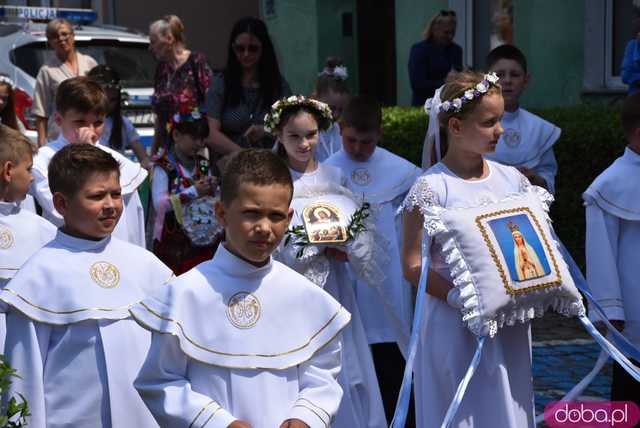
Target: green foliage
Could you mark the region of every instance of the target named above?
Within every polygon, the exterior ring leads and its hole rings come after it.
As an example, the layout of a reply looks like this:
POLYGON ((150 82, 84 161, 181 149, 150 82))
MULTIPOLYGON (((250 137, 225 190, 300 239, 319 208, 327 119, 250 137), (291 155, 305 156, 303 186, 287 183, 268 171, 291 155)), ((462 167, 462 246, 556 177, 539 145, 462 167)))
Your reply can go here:
MULTIPOLYGON (((20 402, 15 397, 11 397, 6 406, 6 408, 3 406, 0 410, 0 427, 15 428, 27 426, 27 417, 30 416, 28 409, 28 404, 22 395, 20 395, 20 402)), ((16 371, 8 364, 2 355, 0 355, 0 395, 3 395, 11 383, 11 377, 17 377, 16 371)))
MULTIPOLYGON (((580 266, 584 266, 584 239, 585 221, 581 195, 593 180, 617 158, 622 154, 626 143, 618 121, 619 114, 616 109, 587 105, 539 110, 533 112, 553 123, 562 129, 562 134, 554 149, 559 166, 559 171, 556 180, 556 199, 551 212, 555 229, 580 266)), ((420 166, 422 147, 428 121, 427 116, 421 108, 390 107, 383 111, 383 129, 384 133, 382 146, 420 166)))

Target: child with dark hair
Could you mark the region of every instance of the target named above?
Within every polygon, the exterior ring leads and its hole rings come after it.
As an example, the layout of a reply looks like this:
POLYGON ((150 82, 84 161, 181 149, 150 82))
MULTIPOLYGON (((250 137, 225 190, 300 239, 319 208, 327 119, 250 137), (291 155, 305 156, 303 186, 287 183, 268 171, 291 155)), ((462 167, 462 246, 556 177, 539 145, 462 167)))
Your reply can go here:
POLYGON ((218 185, 212 174, 207 151, 204 147, 204 141, 210 133, 206 115, 194 107, 184 107, 182 113, 175 114, 169 126, 170 143, 168 149, 157 162, 153 170, 152 185, 152 203, 156 214, 153 238, 153 251, 162 260, 178 275, 188 270, 213 256, 215 241, 219 228, 215 220, 213 210, 214 202, 213 197, 218 185))
POLYGON ((141 366, 150 344, 151 334, 137 325, 130 316, 129 308, 146 297, 149 292, 165 283, 172 272, 147 250, 111 236, 123 211, 123 198, 120 184, 121 166, 112 155, 91 144, 69 144, 57 151, 48 165, 48 181, 53 198, 53 204, 64 220, 54 239, 39 250, 22 266, 17 274, 0 294, 0 300, 8 305, 5 353, 7 361, 20 373, 5 392, 10 396, 20 394, 28 401, 30 414, 29 426, 38 428, 68 426, 85 427, 134 426, 144 428, 157 428, 157 424, 133 387, 133 381, 141 366))
POLYGON ((504 117, 500 120, 505 131, 501 137, 494 153, 488 154, 486 158, 517 168, 529 179, 531 183, 545 188, 553 194, 555 190, 555 178, 558 167, 553 150, 553 146, 560 137, 561 130, 551 123, 520 107, 519 99, 526 87, 531 77, 528 73, 526 57, 518 48, 512 45, 501 45, 490 52, 487 57, 487 66, 488 70, 497 74, 500 80, 505 107, 504 117))
POLYGON ((318 75, 312 97, 327 104, 331 109, 334 121, 330 128, 326 130, 320 131, 318 143, 315 154, 318 161, 322 162, 341 149, 342 144, 339 121, 343 110, 349 98, 350 92, 346 82, 349 74, 341 59, 330 57, 327 60, 325 67, 318 75))
POLYGON ((287 166, 272 151, 249 149, 232 154, 223 168, 221 198, 216 205, 216 214, 225 231, 225 240, 218 248, 212 260, 203 263, 164 286, 154 295, 132 308, 131 312, 138 322, 153 332, 152 347, 134 385, 160 425, 164 427, 206 426, 232 428, 324 428, 331 425, 341 400, 342 392, 336 378, 341 369, 341 348, 340 333, 349 322, 350 314, 324 291, 270 256, 283 238, 292 216, 291 203, 293 187, 287 166))
POLYGON ((33 173, 35 178, 31 192, 42 209, 42 215, 55 225, 60 226, 64 223, 61 214, 56 210, 49 184, 48 167, 53 156, 64 147, 71 144, 86 144, 93 145, 110 154, 115 158, 120 166, 120 178, 124 207, 124 211, 114 231, 114 236, 145 248, 144 211, 137 190, 149 174, 140 164, 130 160, 118 152, 104 145, 97 144, 102 132, 108 107, 108 99, 100 84, 87 77, 76 77, 61 82, 56 95, 56 110, 54 120, 60 128, 60 133, 57 139, 40 148, 34 159, 33 173))
MULTIPOLYGON (((595 179, 583 195, 586 208, 586 245, 587 279, 590 288, 596 300, 602 307, 609 321, 636 347, 640 347, 640 318, 638 308, 640 300, 640 290, 637 280, 640 275, 640 266, 637 262, 638 246, 640 239, 640 188, 638 184, 640 177, 640 92, 627 97, 622 105, 621 124, 628 143, 623 155, 595 179)), ((618 363, 614 363, 611 393, 611 401, 633 401, 640 406, 640 385, 618 363)), ((603 322, 591 312, 590 316, 594 322, 603 322)))
MULTIPOLYGON (((333 296, 352 314, 352 321, 344 333, 344 369, 338 379, 344 391, 344 397, 333 426, 356 428, 379 428, 387 426, 381 397, 371 353, 357 304, 354 287, 356 280, 352 278, 354 260, 348 258, 345 248, 325 247, 320 246, 315 253, 298 258, 290 245, 279 250, 278 258, 304 275, 333 296)), ((319 132, 328 129, 332 122, 332 113, 329 106, 316 100, 300 96, 291 96, 275 103, 265 120, 265 127, 276 136, 279 153, 289 167, 294 186, 294 199, 292 203, 295 221, 304 217, 304 211, 309 208, 307 196, 322 194, 326 203, 331 204, 333 195, 350 194, 349 190, 345 189, 346 181, 342 171, 337 167, 318 162, 315 156, 319 132)), ((372 244, 362 247, 362 253, 372 254, 372 244)))
POLYGON ((100 84, 107 95, 108 103, 107 113, 102 134, 99 139, 100 144, 107 146, 123 154, 127 148, 131 148, 138 160, 145 169, 149 170, 152 165, 148 155, 140 141, 140 137, 130 120, 122 115, 121 108, 121 90, 119 74, 113 69, 107 65, 98 65, 88 72, 87 76, 100 84))

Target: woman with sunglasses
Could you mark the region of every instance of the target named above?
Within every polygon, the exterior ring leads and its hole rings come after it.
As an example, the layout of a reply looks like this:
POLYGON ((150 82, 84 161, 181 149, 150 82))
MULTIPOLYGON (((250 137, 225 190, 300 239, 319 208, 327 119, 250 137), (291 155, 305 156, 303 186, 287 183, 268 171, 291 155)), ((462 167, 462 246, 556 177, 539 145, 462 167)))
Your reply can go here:
POLYGON ((205 97, 213 79, 213 73, 204 54, 187 49, 183 23, 178 16, 168 15, 155 21, 150 25, 149 34, 150 42, 149 49, 159 62, 155 73, 154 92, 152 103, 156 117, 152 154, 156 153, 161 147, 166 148, 169 138, 166 127, 173 115, 179 112, 179 106, 187 104, 203 107, 205 101, 205 97))
POLYGON ((291 94, 290 88, 285 79, 281 76, 273 45, 264 22, 256 18, 248 17, 238 20, 232 29, 228 45, 228 54, 226 67, 222 77, 216 80, 207 96, 207 105, 211 132, 209 142, 212 150, 220 156, 245 147, 263 147, 270 148, 274 142, 273 138, 264 131, 263 123, 264 117, 276 100, 291 94))
POLYGON ((37 137, 39 146, 46 144, 47 140, 56 138, 59 130, 52 118, 55 110, 55 96, 58 86, 65 80, 74 77, 86 75, 97 63, 92 57, 76 52, 74 31, 70 22, 65 19, 54 19, 47 24, 46 31, 47 42, 56 54, 41 67, 37 75, 32 108, 32 112, 36 119, 37 137))
POLYGON ((457 22, 455 10, 442 10, 433 17, 423 33, 423 40, 413 45, 411 49, 408 68, 412 92, 412 106, 422 106, 428 98, 433 97, 436 89, 443 85, 447 75, 451 70, 462 71, 462 48, 452 41, 455 35, 457 22))

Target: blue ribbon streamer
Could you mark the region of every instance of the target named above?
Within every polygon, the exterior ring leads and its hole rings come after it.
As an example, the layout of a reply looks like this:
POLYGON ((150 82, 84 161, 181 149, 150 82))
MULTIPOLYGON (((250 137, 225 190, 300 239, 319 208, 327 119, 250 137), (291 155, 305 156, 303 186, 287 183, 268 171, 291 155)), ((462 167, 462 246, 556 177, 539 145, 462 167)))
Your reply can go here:
POLYGON ((612 341, 616 344, 621 351, 635 360, 640 361, 640 351, 610 323, 605 314, 604 310, 596 301, 589 289, 585 278, 578 266, 562 242, 558 240, 562 255, 569 268, 572 277, 576 286, 588 300, 591 308, 594 309, 606 326, 611 336, 612 341))
POLYGON ((479 364, 486 336, 477 337, 478 344, 474 355, 465 375, 459 384, 457 390, 444 418, 441 428, 449 428, 453 422, 454 417, 457 413, 469 383, 474 374, 476 369, 479 364))
POLYGON ((406 420, 410 399, 414 364, 417 350, 417 343, 421 327, 423 311, 423 306, 426 295, 428 273, 430 265, 430 261, 428 255, 428 249, 422 248, 422 257, 421 270, 418 289, 416 298, 415 309, 409 345, 409 350, 406 361, 401 388, 393 418, 391 424, 391 428, 404 428, 406 420))

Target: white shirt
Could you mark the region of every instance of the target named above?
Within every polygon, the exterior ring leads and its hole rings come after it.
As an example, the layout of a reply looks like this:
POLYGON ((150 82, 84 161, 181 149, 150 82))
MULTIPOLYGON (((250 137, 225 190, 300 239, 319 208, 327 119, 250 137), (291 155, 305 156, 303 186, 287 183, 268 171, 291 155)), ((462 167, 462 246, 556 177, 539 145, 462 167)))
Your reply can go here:
MULTIPOLYGON (((618 159, 595 180, 583 195, 586 208, 586 245, 587 279, 589 287, 596 300, 603 308, 608 319, 625 321, 624 335, 636 346, 640 348, 640 288, 637 283, 640 276, 640 265, 638 261, 638 251, 640 251, 640 188, 638 184, 640 177, 640 155, 628 148, 618 159)), ((590 310, 590 318, 595 321, 601 319, 590 310)))
MULTIPOLYGON (((114 236, 145 248, 145 221, 143 208, 137 190, 147 177, 148 173, 140 164, 130 160, 114 150, 100 144, 95 146, 111 154, 120 164, 120 182, 122 189, 123 202, 124 206, 123 212, 113 233, 114 236)), ((40 148, 33 161, 33 172, 34 180, 29 191, 43 209, 42 216, 58 227, 64 224, 63 218, 55 209, 48 179, 48 167, 51 160, 58 151, 69 143, 61 133, 57 139, 40 148)))
POLYGON ((116 428, 158 426, 132 386, 149 347, 151 335, 131 319, 128 309, 166 281, 172 272, 152 254, 139 247, 111 237, 96 241, 82 240, 58 231, 56 238, 34 254, 0 294, 0 299, 9 306, 7 314, 6 358, 22 377, 13 379, 7 396, 25 395, 30 411, 29 426, 40 428, 109 426, 116 428))
POLYGON ((523 167, 531 169, 537 174, 544 178, 550 193, 555 193, 555 177, 557 173, 558 167, 553 150, 553 146, 561 135, 561 129, 524 109, 520 108, 514 112, 505 111, 501 123, 505 133, 500 137, 495 153, 488 154, 484 157, 510 166, 523 167))
POLYGON ((300 419, 312 428, 326 428, 337 411, 342 392, 335 378, 340 370, 340 342, 335 338, 349 321, 350 314, 327 294, 300 275, 278 262, 271 260, 263 267, 255 267, 229 252, 222 243, 213 258, 182 275, 155 294, 134 307, 131 312, 140 324, 154 332, 151 349, 134 385, 161 426, 194 426, 212 428, 225 428, 236 419, 246 420, 255 428, 277 428, 287 419, 300 419))

